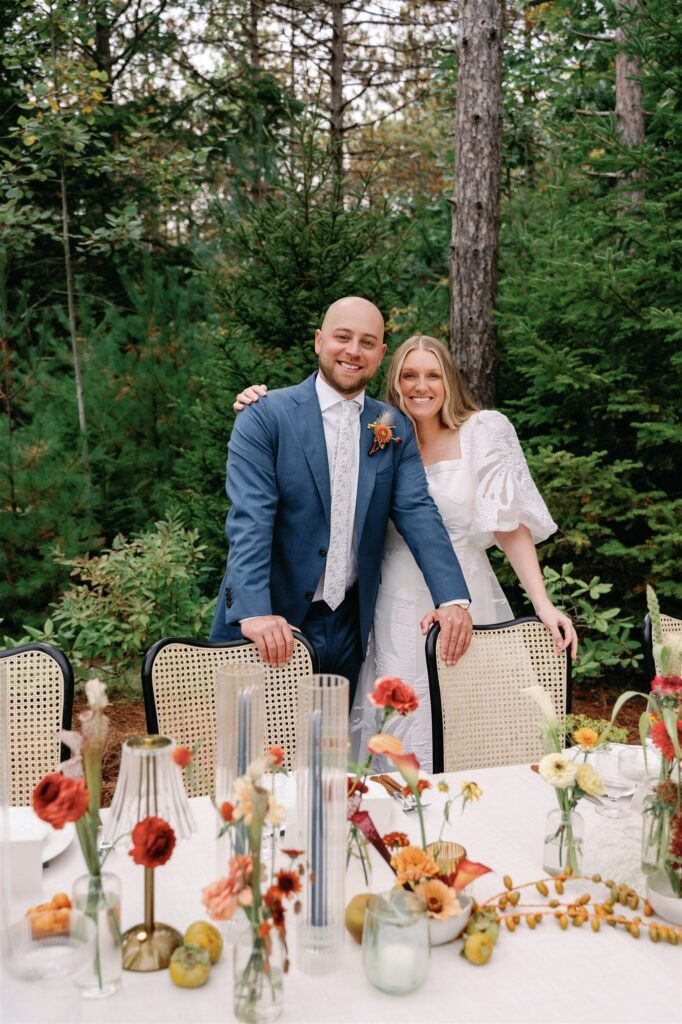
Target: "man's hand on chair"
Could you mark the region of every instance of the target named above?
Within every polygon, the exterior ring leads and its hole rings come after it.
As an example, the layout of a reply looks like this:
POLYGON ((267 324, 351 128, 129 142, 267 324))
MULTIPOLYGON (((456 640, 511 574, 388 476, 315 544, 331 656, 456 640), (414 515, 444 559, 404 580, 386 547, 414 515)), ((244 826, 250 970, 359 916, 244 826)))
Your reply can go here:
POLYGON ((256 643, 261 659, 266 663, 274 667, 279 667, 285 664, 293 654, 293 628, 283 617, 275 615, 249 617, 239 624, 244 637, 256 643))
POLYGON ((471 641, 473 624, 468 611, 459 605, 448 605, 429 612, 420 622, 422 632, 425 636, 434 622, 440 622, 440 652, 442 658, 448 666, 454 665, 467 650, 471 641))

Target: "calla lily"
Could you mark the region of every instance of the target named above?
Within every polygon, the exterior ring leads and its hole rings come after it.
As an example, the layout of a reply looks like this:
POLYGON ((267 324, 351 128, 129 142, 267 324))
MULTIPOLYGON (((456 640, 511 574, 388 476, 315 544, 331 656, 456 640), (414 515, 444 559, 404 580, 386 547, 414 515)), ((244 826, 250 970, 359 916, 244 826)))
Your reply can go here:
POLYGON ((540 685, 533 685, 520 691, 532 698, 539 706, 543 716, 542 737, 545 754, 561 750, 560 725, 550 694, 540 685))
POLYGON ((368 743, 368 751, 372 754, 386 754, 392 757, 403 753, 403 745, 401 740, 393 735, 380 733, 372 737, 368 743))

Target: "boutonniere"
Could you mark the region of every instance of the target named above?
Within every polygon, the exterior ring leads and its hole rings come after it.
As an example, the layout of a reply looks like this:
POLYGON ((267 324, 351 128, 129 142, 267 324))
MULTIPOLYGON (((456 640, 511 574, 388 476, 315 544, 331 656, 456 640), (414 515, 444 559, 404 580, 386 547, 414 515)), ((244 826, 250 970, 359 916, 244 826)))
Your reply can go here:
POLYGON ((390 413, 386 412, 380 416, 377 420, 372 423, 368 424, 368 429, 372 431, 374 435, 372 444, 368 454, 372 457, 379 449, 383 450, 386 445, 392 442, 398 445, 402 443, 402 438, 394 435, 394 428, 390 421, 390 413))

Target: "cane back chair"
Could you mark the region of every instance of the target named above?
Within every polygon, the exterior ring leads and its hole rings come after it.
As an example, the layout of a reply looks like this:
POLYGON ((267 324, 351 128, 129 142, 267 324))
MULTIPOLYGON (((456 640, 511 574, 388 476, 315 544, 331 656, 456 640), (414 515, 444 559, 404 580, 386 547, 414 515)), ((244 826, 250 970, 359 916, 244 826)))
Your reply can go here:
POLYGON ((7 700, 7 734, 9 770, 9 797, 11 806, 26 806, 30 804, 33 789, 44 775, 58 770, 60 760, 69 756, 66 748, 60 744, 57 734, 60 729, 70 729, 73 709, 74 680, 72 668, 68 659, 58 648, 42 643, 33 643, 0 651, 0 677, 4 671, 7 700))
MULTIPOLYGON (((214 779, 216 750, 215 721, 215 678, 217 668, 229 660, 255 664, 261 661, 256 645, 249 641, 218 642, 166 637, 156 643, 147 651, 142 668, 142 679, 147 729, 150 734, 162 733, 175 739, 177 743, 191 748, 196 739, 203 740, 195 758, 199 769, 190 795, 206 795, 214 779)), ((277 668, 265 664, 265 726, 264 749, 277 744, 286 752, 285 767, 292 768, 295 764, 297 700, 297 681, 318 671, 318 657, 310 641, 300 633, 295 632, 293 656, 284 666, 277 668)))
MULTIPOLYGON (((644 667, 646 676, 643 689, 648 692, 652 678, 661 672, 661 667, 654 657, 653 646, 652 625, 650 616, 647 612, 644 620, 643 633, 644 667)), ((663 643, 671 641, 682 646, 682 618, 678 618, 668 614, 661 613, 660 618, 663 643)))
POLYGON ((558 716, 570 711, 571 697, 570 653, 557 654, 550 631, 536 617, 526 617, 495 625, 474 627, 470 647, 454 666, 445 665, 438 650, 439 624, 433 625, 426 640, 426 649, 433 736, 433 772, 481 768, 530 762, 542 756, 538 707, 520 690, 531 685, 540 685, 550 694, 558 716))

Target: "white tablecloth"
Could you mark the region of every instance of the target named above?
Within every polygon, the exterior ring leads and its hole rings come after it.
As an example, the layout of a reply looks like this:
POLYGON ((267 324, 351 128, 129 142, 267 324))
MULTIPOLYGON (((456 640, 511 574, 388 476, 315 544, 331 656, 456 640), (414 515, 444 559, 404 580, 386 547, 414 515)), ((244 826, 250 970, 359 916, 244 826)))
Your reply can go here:
MULTIPOLYGON (((584 926, 563 931, 549 918, 533 932, 522 925, 514 935, 503 929, 489 965, 477 968, 460 957, 461 942, 433 949, 429 978, 421 990, 406 997, 387 996, 372 987, 363 974, 361 949, 347 936, 337 972, 323 977, 304 976, 295 965, 294 917, 290 915, 291 973, 285 978, 283 1022, 306 1024, 361 1022, 543 1022, 680 1022, 682 1018, 682 956, 680 947, 651 943, 644 931, 639 941, 619 929, 603 928, 597 935, 584 926)), ((38 985, 3 979, 5 1022, 174 1022, 206 1024, 233 1022, 231 954, 227 948, 203 989, 182 991, 173 985, 167 973, 139 974, 124 972, 122 990, 102 1002, 85 1002, 69 981, 38 985)), ((456 804, 452 827, 443 836, 463 843, 470 859, 483 862, 496 871, 476 881, 474 893, 479 900, 502 889, 501 876, 508 872, 516 884, 541 877, 545 816, 556 804, 553 790, 526 766, 459 773, 445 777, 454 788, 467 778, 479 783, 484 797, 461 815, 456 804)), ((195 837, 177 846, 170 863, 156 871, 156 917, 183 930, 191 921, 207 917, 200 900, 201 887, 217 876, 214 814, 207 799, 192 800, 198 826, 195 837)), ((584 871, 611 874, 609 863, 617 865, 616 881, 636 880, 639 843, 626 835, 636 823, 635 815, 614 821, 599 816, 584 800, 580 808, 586 820, 584 871)), ((123 887, 122 924, 126 929, 143 917, 143 873, 122 850, 111 855, 106 868, 121 876, 123 887)), ((44 871, 44 896, 67 890, 84 867, 76 842, 44 871)), ((426 815, 428 836, 435 838, 440 827, 443 796, 434 790, 426 815)), ((416 815, 406 815, 391 801, 391 828, 417 835, 416 815)), ((377 857, 371 886, 376 890, 391 888, 393 875, 377 857)), ((363 889, 358 877, 348 876, 346 898, 363 889)), ((24 906, 14 908, 15 917, 23 913, 24 906)), ((576 882, 576 896, 585 886, 576 882)))

